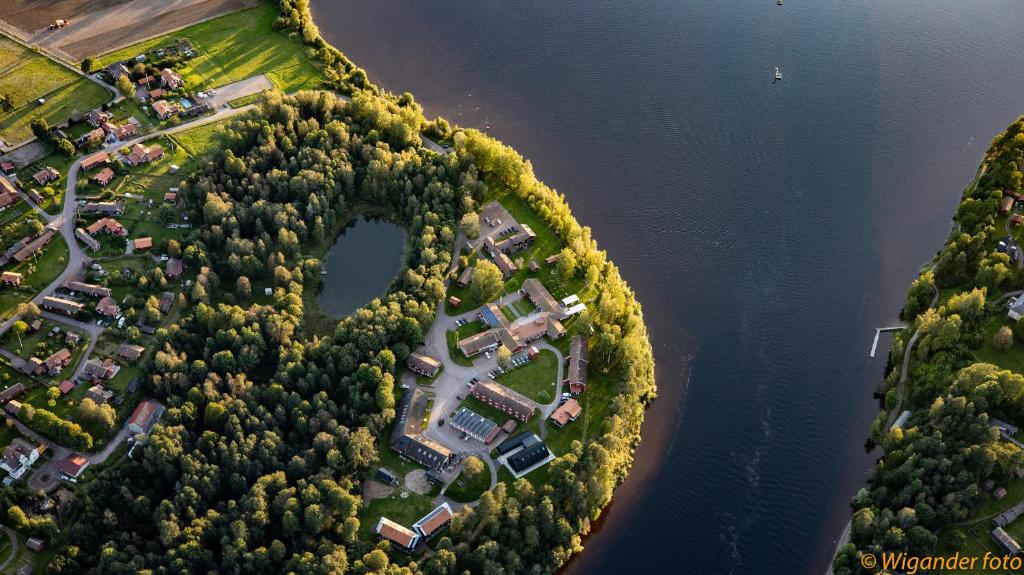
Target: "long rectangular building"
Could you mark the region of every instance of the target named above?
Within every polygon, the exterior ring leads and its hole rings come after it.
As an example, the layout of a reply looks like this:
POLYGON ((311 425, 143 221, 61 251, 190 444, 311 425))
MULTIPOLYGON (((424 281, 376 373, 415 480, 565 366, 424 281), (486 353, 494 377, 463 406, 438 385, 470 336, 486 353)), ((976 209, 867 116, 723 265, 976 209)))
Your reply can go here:
POLYGON ((570 354, 568 362, 568 371, 566 379, 563 383, 567 383, 570 391, 573 395, 577 395, 581 394, 585 391, 587 383, 588 343, 587 338, 581 335, 575 335, 570 342, 570 354))
POLYGON ((381 517, 375 527, 375 532, 381 537, 406 550, 410 550, 414 549, 419 541, 419 535, 414 531, 384 517, 381 517))
POLYGON ((75 236, 87 246, 91 251, 97 251, 101 248, 101 244, 97 240, 87 233, 80 227, 75 229, 75 236))
POLYGON ((111 297, 112 291, 108 288, 103 286, 76 281, 69 281, 64 284, 65 288, 71 291, 85 294, 97 297, 111 297))
POLYGON ((23 262, 48 244, 56 233, 51 229, 47 228, 44 233, 28 243, 19 251, 13 255, 12 259, 19 263, 23 262))
POLYGON ((483 402, 523 422, 528 421, 537 407, 536 403, 523 395, 505 386, 490 380, 483 380, 472 386, 471 395, 483 402))
POLYGON ((42 307, 49 310, 62 313, 69 315, 74 315, 83 310, 85 306, 75 301, 49 296, 43 297, 42 307))

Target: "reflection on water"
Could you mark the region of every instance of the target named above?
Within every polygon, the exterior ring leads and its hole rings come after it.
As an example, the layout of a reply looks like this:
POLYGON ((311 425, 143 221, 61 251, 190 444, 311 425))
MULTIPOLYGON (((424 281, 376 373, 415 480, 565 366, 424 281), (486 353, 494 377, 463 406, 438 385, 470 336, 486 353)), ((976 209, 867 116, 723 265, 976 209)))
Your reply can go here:
POLYGON ((359 219, 353 226, 343 231, 326 255, 324 263, 327 274, 324 278, 322 290, 316 298, 321 310, 332 317, 341 318, 383 294, 400 269, 404 252, 405 233, 402 228, 383 221, 359 219))

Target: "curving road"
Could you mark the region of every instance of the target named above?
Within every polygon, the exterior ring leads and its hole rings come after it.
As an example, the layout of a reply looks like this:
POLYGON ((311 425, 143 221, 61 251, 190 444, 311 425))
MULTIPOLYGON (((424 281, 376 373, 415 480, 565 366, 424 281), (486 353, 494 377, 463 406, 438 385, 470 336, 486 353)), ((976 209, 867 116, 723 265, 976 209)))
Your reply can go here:
MULTIPOLYGON (((37 305, 72 278, 76 278, 84 270, 88 257, 74 236, 77 184, 83 156, 79 156, 69 168, 62 212, 57 217, 47 214, 33 203, 29 202, 49 224, 56 226, 70 250, 67 265, 58 276, 30 300, 37 305)), ((58 467, 61 461, 74 451, 35 432, 16 419, 12 419, 19 432, 36 442, 47 446, 53 456, 28 478, 29 488, 50 492, 60 483, 58 467)), ((225 103, 217 101, 223 105, 214 114, 198 120, 145 135, 126 142, 119 142, 106 146, 103 150, 114 154, 121 148, 219 121, 247 112, 253 105, 231 108, 225 103)), ((43 310, 42 316, 51 321, 75 328, 89 335, 89 344, 74 372, 72 380, 80 376, 103 331, 103 327, 43 310)), ((219 90, 218 97, 233 99, 264 90, 269 81, 264 75, 239 82, 237 87, 227 86, 219 90)), ((84 454, 93 465, 103 463, 128 436, 127 429, 123 426, 101 451, 84 454)), ((17 314, 0 324, 0 336, 5 332, 21 317, 17 314)))

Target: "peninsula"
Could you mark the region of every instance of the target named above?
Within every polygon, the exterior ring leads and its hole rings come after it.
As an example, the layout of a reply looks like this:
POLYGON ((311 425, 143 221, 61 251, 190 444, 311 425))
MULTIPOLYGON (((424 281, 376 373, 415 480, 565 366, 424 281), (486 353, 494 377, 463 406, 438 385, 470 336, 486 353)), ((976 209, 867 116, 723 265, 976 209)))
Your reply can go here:
POLYGON ((0 396, 5 425, 0 426, 0 573, 552 573, 583 548, 586 537, 630 469, 646 406, 655 396, 653 355, 639 303, 618 270, 574 217, 564 197, 540 182, 519 153, 478 131, 427 119, 411 94, 389 95, 318 33, 305 0, 185 0, 172 9, 158 0, 130 0, 96 12, 78 0, 40 11, 28 0, 13 0, 0 23, 0 396), (316 298, 359 270, 326 270, 326 253, 366 217, 384 221, 406 232, 405 252, 388 289, 346 317, 330 317, 316 298))
MULTIPOLYGON (((837 575, 879 572, 886 557, 950 557, 956 553, 978 560, 950 572, 988 573, 997 568, 982 561, 986 554, 1000 558, 1019 555, 1024 537, 1024 521, 1018 519, 1024 511, 1024 442, 1019 427, 1024 421, 1024 257, 1020 245, 1024 215, 1021 166, 1024 155, 1024 117, 994 139, 973 181, 968 185, 954 217, 955 226, 944 247, 910 287, 903 313, 907 327, 897 334, 890 353, 890 371, 877 391, 884 404, 871 429, 871 438, 883 451, 869 485, 855 495, 848 543, 840 547, 832 569, 837 575)), ((908 569, 907 563, 892 564, 891 569, 908 569)))

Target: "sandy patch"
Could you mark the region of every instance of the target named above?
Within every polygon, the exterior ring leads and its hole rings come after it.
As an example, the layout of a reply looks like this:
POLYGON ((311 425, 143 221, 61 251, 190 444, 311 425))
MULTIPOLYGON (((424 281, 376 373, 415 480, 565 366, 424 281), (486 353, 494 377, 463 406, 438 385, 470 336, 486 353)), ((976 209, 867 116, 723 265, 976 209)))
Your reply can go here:
POLYGON ((411 491, 421 495, 427 494, 431 488, 431 483, 426 479, 426 470, 414 470, 405 475, 405 487, 411 491))
POLYGON ((373 479, 370 479, 363 482, 362 491, 363 506, 366 507, 374 499, 386 498, 393 493, 394 488, 373 479))

